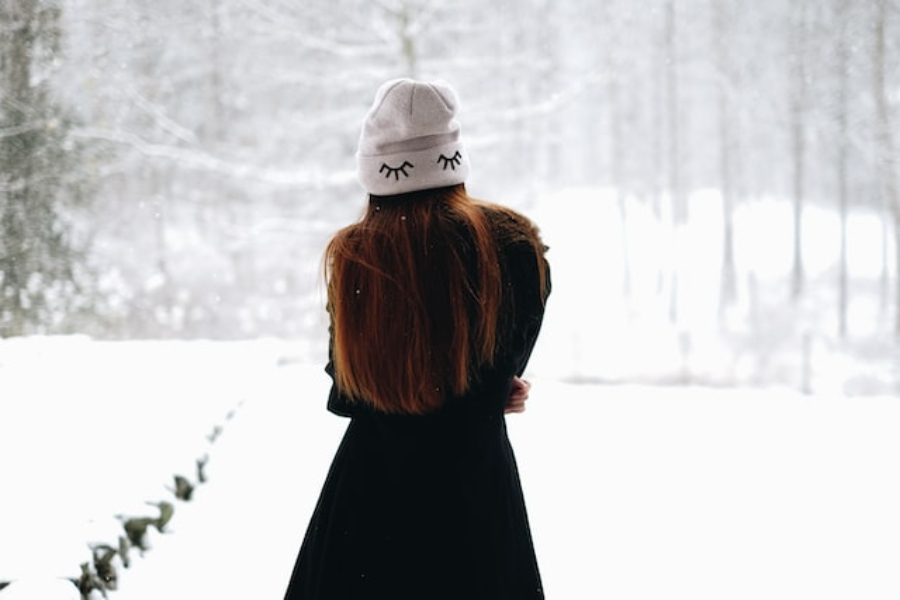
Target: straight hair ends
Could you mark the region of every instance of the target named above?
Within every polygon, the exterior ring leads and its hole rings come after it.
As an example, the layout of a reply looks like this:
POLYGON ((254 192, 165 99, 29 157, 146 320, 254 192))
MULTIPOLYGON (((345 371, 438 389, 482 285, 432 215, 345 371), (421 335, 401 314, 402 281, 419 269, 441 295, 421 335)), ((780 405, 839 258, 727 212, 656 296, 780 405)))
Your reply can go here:
POLYGON ((324 263, 332 325, 332 357, 337 388, 348 397, 368 403, 383 413, 422 415, 439 409, 447 395, 463 395, 481 367, 491 364, 496 354, 503 288, 499 251, 503 241, 529 240, 535 247, 543 282, 543 247, 536 228, 524 217, 507 208, 471 199, 462 185, 393 196, 372 196, 362 220, 339 231, 327 245, 324 263), (489 218, 489 212, 506 218, 489 218))

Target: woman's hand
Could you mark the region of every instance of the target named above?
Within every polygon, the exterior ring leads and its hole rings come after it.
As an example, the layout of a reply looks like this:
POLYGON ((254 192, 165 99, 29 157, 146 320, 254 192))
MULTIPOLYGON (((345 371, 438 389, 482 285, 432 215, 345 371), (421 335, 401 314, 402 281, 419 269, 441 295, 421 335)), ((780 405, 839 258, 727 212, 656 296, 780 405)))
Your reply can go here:
POLYGON ((509 398, 508 398, 505 409, 505 414, 522 413, 525 409, 525 403, 529 396, 531 385, 528 381, 515 376, 512 381, 512 385, 509 398))

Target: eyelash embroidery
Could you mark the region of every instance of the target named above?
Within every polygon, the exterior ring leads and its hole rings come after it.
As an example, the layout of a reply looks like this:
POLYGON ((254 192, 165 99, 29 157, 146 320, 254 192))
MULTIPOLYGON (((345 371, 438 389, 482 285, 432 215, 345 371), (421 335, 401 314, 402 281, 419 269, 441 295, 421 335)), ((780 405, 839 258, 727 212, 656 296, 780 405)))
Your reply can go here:
POLYGON ((410 176, 406 168, 415 168, 412 164, 405 160, 401 166, 394 168, 384 163, 378 173, 385 173, 385 178, 389 179, 391 175, 394 175, 395 180, 399 180, 401 172, 406 179, 410 176))
POLYGON ((455 172, 456 167, 460 165, 462 156, 458 150, 452 157, 447 157, 441 154, 437 162, 439 163, 443 162, 443 170, 446 170, 449 165, 455 172))

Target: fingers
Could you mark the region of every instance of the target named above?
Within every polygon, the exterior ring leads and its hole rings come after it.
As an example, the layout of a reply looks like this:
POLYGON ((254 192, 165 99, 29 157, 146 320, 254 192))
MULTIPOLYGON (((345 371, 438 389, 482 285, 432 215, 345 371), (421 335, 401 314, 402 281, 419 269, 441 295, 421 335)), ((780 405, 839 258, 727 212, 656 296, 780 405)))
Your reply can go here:
POLYGON ((529 396, 531 385, 527 380, 515 377, 512 381, 511 391, 505 409, 505 414, 518 413, 522 413, 525 409, 525 403, 529 396))
POLYGON ((518 377, 514 377, 512 381, 512 394, 523 392, 527 395, 531 388, 531 384, 529 381, 522 379, 518 377))
POLYGON ((521 413, 525 412, 525 397, 519 400, 515 400, 511 399, 507 404, 504 411, 506 414, 521 413))

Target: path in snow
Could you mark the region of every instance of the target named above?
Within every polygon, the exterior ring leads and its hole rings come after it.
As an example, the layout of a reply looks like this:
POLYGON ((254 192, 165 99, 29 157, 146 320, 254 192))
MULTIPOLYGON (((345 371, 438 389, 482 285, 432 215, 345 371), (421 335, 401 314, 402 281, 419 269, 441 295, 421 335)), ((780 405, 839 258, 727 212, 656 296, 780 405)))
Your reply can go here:
POLYGON ((319 367, 290 366, 275 370, 267 376, 218 441, 208 464, 208 482, 197 489, 194 501, 181 507, 172 522, 172 535, 154 537, 154 548, 142 561, 122 575, 120 589, 111 600, 157 600, 162 597, 191 599, 198 598, 281 598, 322 481, 345 425, 344 420, 320 416, 330 381, 319 367))
MULTIPOLYGON (((28 586, 43 590, 58 579, 78 577, 80 564, 91 560, 90 542, 115 546, 123 530, 121 517, 155 516, 159 510, 147 503, 165 501, 176 504, 176 518, 166 527, 171 530, 188 519, 196 504, 177 502, 172 491, 176 473, 198 481, 196 460, 208 457, 207 476, 216 471, 214 456, 232 426, 237 428, 244 403, 259 407, 259 396, 268 397, 268 382, 279 372, 278 360, 298 350, 298 345, 265 341, 233 343, 189 342, 95 342, 83 337, 0 340, 0 478, 3 482, 0 516, 0 581, 16 582, 0 592, 2 600, 17 596, 51 600, 50 591, 28 592, 28 586), (223 433, 211 443, 218 428, 223 433)), ((165 546, 176 535, 150 541, 165 546)), ((203 485, 195 492, 198 499, 205 492, 203 485)), ((136 559, 134 572, 145 563, 136 559)), ((131 571, 124 571, 122 585, 131 571)))

